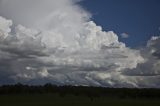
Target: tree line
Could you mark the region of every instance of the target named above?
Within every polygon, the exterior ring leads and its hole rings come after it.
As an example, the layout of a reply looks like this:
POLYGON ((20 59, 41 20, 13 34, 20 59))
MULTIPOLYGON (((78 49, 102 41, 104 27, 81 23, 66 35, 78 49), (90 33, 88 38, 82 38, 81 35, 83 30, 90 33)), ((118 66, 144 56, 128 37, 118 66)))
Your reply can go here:
POLYGON ((141 98, 160 99, 160 89, 148 88, 140 88, 142 89, 134 88, 112 88, 98 87, 80 86, 59 86, 53 85, 49 83, 44 85, 38 85, 34 86, 29 85, 25 85, 18 83, 19 84, 11 85, 6 85, 0 86, 0 95, 11 94, 57 94, 63 97, 67 95, 82 96, 86 96, 91 98, 100 97, 118 98, 141 98))

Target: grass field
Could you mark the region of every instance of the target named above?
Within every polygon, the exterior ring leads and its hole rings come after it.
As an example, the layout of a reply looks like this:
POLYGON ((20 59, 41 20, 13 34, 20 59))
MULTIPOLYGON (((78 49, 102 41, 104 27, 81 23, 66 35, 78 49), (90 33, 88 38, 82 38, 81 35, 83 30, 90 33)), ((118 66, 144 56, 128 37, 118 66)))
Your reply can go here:
POLYGON ((77 96, 67 95, 63 97, 59 96, 60 95, 48 94, 36 94, 30 95, 32 94, 25 95, 19 94, 21 95, 13 95, 9 94, 11 95, 0 95, 0 106, 160 106, 160 100, 156 99, 125 99, 107 98, 103 97, 99 98, 98 97, 93 99, 83 96, 77 96))

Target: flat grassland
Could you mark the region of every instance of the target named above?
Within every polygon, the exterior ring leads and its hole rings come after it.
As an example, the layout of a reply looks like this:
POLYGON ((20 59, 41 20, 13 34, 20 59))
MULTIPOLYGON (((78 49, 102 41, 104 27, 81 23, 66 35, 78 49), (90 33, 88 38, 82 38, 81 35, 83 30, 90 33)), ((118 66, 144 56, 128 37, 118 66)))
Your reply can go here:
POLYGON ((3 94, 5 95, 0 95, 0 106, 160 106, 160 99, 142 99, 122 98, 124 99, 118 98, 114 98, 102 97, 90 98, 86 96, 82 96, 68 95, 62 96, 58 94, 3 94))
POLYGON ((160 106, 160 89, 152 88, 111 88, 95 87, 75 86, 58 86, 50 84, 47 84, 43 86, 33 86, 18 84, 14 85, 5 85, 0 87, 0 106, 160 106))

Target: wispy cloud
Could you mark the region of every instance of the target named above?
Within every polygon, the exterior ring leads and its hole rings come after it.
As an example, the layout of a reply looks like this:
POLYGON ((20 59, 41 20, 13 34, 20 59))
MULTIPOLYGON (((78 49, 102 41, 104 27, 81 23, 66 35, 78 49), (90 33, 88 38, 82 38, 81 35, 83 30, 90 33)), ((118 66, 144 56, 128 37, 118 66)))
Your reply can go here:
POLYGON ((121 36, 123 38, 129 38, 131 36, 127 33, 122 33, 121 36))

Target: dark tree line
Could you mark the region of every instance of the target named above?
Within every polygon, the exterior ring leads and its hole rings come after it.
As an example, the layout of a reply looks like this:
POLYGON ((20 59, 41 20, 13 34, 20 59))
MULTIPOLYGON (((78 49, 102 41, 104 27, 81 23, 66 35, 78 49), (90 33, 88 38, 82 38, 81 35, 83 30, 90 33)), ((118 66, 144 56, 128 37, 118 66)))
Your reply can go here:
POLYGON ((81 96, 86 96, 91 98, 100 97, 124 98, 154 98, 152 99, 156 98, 160 99, 160 89, 146 89, 128 88, 109 88, 97 87, 93 87, 75 86, 58 86, 50 84, 48 84, 41 86, 35 86, 23 85, 19 83, 20 84, 10 85, 4 85, 0 87, 0 95, 11 94, 58 94, 63 97, 64 96, 68 95, 81 96))

